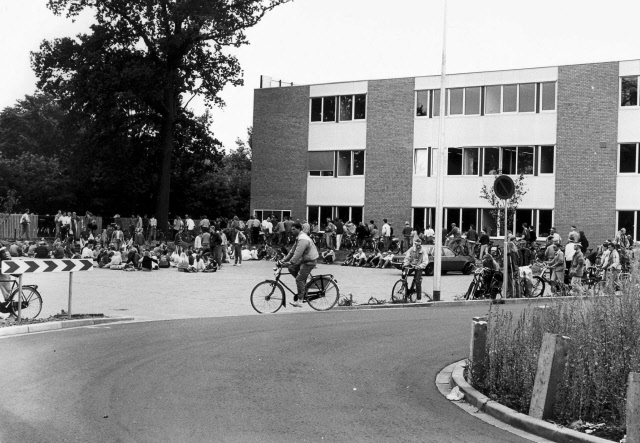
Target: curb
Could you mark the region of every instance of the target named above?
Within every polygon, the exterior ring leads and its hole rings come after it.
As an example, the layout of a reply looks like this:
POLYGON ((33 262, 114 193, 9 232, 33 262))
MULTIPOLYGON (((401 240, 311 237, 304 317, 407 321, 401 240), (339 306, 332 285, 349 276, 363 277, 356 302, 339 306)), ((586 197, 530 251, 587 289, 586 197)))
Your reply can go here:
POLYGON ((565 296, 561 297, 548 297, 526 298, 518 298, 500 299, 494 300, 490 299, 484 300, 464 300, 446 301, 419 303, 389 303, 377 305, 376 304, 370 305, 366 304, 350 306, 335 306, 333 310, 372 309, 397 308, 417 308, 466 306, 511 304, 543 303, 546 301, 553 301, 570 300, 578 298, 583 299, 592 297, 570 296, 565 296))
POLYGON ((542 420, 536 419, 516 411, 490 399, 472 387, 464 378, 465 361, 462 360, 456 363, 451 374, 450 382, 452 386, 458 386, 463 393, 465 401, 479 409, 481 411, 501 421, 514 427, 555 442, 562 443, 610 443, 613 441, 593 436, 553 424, 542 420))
POLYGON ((40 323, 28 325, 22 325, 0 328, 0 337, 18 335, 37 332, 41 332, 87 326, 124 321, 133 321, 135 317, 112 317, 108 318, 83 319, 40 323))

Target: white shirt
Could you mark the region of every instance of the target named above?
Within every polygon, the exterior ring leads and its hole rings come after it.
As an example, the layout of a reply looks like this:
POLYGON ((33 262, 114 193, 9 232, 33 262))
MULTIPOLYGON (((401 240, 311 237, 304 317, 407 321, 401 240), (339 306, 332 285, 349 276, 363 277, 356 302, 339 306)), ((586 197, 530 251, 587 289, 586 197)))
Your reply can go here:
POLYGON ((273 224, 271 222, 267 222, 266 229, 267 229, 269 234, 272 234, 273 230, 273 224))
POLYGON ((195 222, 190 218, 189 217, 186 221, 188 231, 189 230, 191 230, 195 229, 195 222))
POLYGON ((70 225, 71 221, 71 218, 68 216, 63 216, 59 218, 62 225, 70 225))
POLYGON ((149 221, 149 225, 152 226, 157 226, 157 219, 156 221, 155 217, 152 217, 149 221))
POLYGON ((435 237, 435 233, 433 229, 430 228, 425 231, 425 235, 428 237, 435 237))
POLYGON ((383 238, 384 236, 388 237, 391 236, 390 227, 391 226, 387 223, 385 223, 382 227, 382 234, 383 238))

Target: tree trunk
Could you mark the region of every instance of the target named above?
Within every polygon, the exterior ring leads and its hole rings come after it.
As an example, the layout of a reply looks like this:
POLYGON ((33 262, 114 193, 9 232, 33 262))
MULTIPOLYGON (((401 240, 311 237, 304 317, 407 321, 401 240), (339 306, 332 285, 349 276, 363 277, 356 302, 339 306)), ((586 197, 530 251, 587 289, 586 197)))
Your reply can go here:
POLYGON ((161 166, 158 183, 158 189, 156 209, 156 215, 158 222, 158 229, 164 232, 167 228, 170 199, 170 186, 174 133, 174 127, 176 111, 175 108, 177 100, 173 92, 173 87, 167 86, 164 92, 164 101, 167 111, 162 117, 160 133, 161 157, 161 166))

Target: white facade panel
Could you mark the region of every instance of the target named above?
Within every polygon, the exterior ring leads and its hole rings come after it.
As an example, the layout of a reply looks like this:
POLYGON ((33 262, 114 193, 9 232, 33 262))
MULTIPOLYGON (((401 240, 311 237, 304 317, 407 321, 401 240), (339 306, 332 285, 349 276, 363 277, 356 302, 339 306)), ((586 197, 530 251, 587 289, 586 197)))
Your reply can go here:
POLYGON ((628 107, 620 107, 618 113, 618 143, 635 143, 640 142, 640 107, 634 106, 630 106, 628 107))
MULTIPOLYGON (((479 146, 539 145, 554 145, 556 141, 557 116, 555 112, 535 114, 503 114, 476 116, 447 117, 445 125, 445 146, 450 147, 479 146)), ((436 147, 438 143, 438 134, 439 128, 438 118, 415 118, 414 125, 414 147, 421 148, 430 146, 436 147)))
POLYGON ((640 60, 629 60, 627 61, 623 61, 619 62, 619 75, 621 76, 640 75, 640 60))
MULTIPOLYGON (((444 180, 443 207, 477 208, 490 208, 489 203, 480 197, 482 185, 486 183, 488 187, 493 185, 494 176, 447 176, 444 180)), ((528 190, 519 206, 520 208, 535 209, 553 209, 555 205, 555 176, 525 176, 524 182, 528 190)), ((412 191, 412 207, 435 207, 436 203, 436 177, 413 176, 412 191)))
POLYGON ((640 210, 640 183, 640 175, 618 175, 616 182, 616 210, 640 210))
POLYGON ((366 120, 356 120, 336 123, 334 122, 312 122, 309 126, 309 130, 308 151, 337 150, 364 150, 366 147, 366 120))
MULTIPOLYGON (((447 75, 446 82, 447 88, 474 86, 496 85, 522 83, 527 83, 557 81, 558 77, 558 67, 545 67, 540 68, 500 71, 481 72, 475 73, 453 74, 447 75)), ((439 89, 441 76, 437 75, 436 76, 420 77, 415 77, 415 90, 435 89, 439 89)))
POLYGON ((360 81, 356 82, 334 83, 330 84, 314 85, 310 85, 310 97, 318 97, 339 95, 360 94, 365 94, 368 90, 368 81, 360 81))
POLYGON ((365 176, 349 177, 337 177, 339 178, 309 176, 307 179, 307 205, 330 206, 364 206, 365 176))

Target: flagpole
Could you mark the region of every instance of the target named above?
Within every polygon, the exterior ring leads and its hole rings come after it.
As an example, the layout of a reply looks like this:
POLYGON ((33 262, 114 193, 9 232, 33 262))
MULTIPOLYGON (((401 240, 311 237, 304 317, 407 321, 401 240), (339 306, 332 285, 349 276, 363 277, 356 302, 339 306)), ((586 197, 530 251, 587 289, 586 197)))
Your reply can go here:
POLYGON ((441 280, 443 228, 443 191, 446 153, 445 152, 445 128, 446 82, 446 40, 447 18, 447 0, 444 0, 443 29, 442 58, 440 95, 439 126, 438 146, 436 168, 437 166, 436 189, 435 241, 434 262, 434 278, 433 301, 440 301, 441 285, 441 280))

